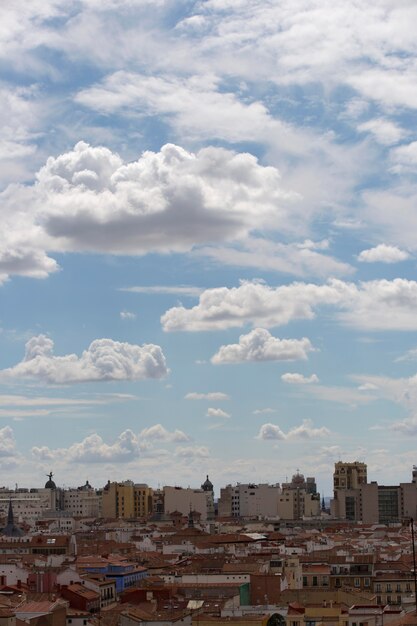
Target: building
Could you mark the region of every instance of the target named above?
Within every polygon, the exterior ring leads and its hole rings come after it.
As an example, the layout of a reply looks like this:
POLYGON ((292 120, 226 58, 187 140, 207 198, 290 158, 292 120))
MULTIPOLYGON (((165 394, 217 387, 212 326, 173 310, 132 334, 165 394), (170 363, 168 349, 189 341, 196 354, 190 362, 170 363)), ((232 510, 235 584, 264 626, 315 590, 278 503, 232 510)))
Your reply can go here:
MULTIPOLYGON (((148 572, 146 568, 133 563, 114 559, 110 559, 97 563, 86 563, 79 568, 88 574, 99 574, 104 578, 108 579, 115 583, 117 593, 119 594, 129 588, 137 586, 140 581, 148 576, 148 572)), ((88 588, 92 588, 91 583, 88 588)))
POLYGON ((336 518, 354 521, 358 521, 360 517, 359 495, 361 486, 367 484, 367 466, 365 463, 356 461, 347 463, 341 461, 336 463, 333 476, 334 497, 331 503, 331 514, 336 518))
POLYGON ((191 511, 201 514, 201 521, 205 522, 213 517, 214 513, 214 509, 213 492, 202 489, 197 489, 168 486, 163 486, 165 515, 169 515, 175 512, 179 512, 184 516, 188 516, 191 511))
POLYGON ((334 499, 331 503, 331 511, 333 516, 343 520, 358 521, 371 524, 375 523, 386 524, 397 523, 417 516, 417 484, 415 480, 415 471, 413 467, 413 477, 411 482, 397 485, 379 485, 375 480, 369 483, 359 482, 361 476, 355 477, 350 481, 338 478, 338 485, 334 492, 334 499), (349 488, 342 488, 341 484, 348 484, 349 488))
POLYGON ((234 517, 253 518, 266 517, 277 518, 279 513, 279 500, 281 493, 281 489, 279 484, 272 485, 266 484, 239 484, 233 486, 230 484, 220 490, 220 497, 218 503, 218 513, 220 517, 234 517))
POLYGON ((152 495, 153 491, 147 484, 136 484, 129 480, 122 482, 108 482, 104 488, 102 494, 102 515, 106 518, 115 518, 130 519, 142 517, 146 517, 152 513, 153 503, 152 495))
POLYGON ((69 602, 71 607, 85 612, 94 613, 100 611, 100 594, 90 589, 79 583, 74 584, 60 589, 61 596, 69 602))
POLYGON ((335 463, 333 478, 334 491, 358 489, 363 484, 367 483, 367 466, 365 463, 356 461, 347 463, 339 461, 335 463))
POLYGON ((63 509, 70 514, 69 515, 77 517, 101 517, 101 508, 102 498, 101 494, 94 490, 87 480, 85 484, 75 489, 66 489, 63 493, 63 509))
POLYGON ((293 476, 291 482, 282 484, 282 490, 279 499, 278 510, 278 514, 281 519, 292 520, 302 519, 305 517, 315 517, 320 515, 320 495, 317 491, 315 479, 311 477, 304 478, 304 476, 298 472, 293 476))

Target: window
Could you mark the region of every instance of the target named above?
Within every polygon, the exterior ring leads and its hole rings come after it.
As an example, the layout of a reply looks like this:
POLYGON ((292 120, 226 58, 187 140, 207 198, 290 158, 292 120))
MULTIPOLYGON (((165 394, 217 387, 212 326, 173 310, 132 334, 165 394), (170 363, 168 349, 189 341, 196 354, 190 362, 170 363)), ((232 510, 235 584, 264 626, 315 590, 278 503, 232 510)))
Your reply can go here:
POLYGON ((381 592, 381 583, 376 583, 376 592, 381 592))
POLYGON ((308 585, 307 576, 303 576, 303 587, 306 587, 308 585))
POLYGON ((317 576, 313 576, 312 583, 313 586, 318 586, 318 580, 317 576))
POLYGON ((360 587, 360 578, 354 578, 354 586, 356 587, 360 587))
POLYGON ((383 604, 382 603, 382 600, 381 595, 377 595, 376 599, 376 603, 379 605, 383 604))
POLYGON ((392 587, 390 583, 389 582, 386 586, 386 592, 390 592, 392 591, 392 587))
POLYGON ((387 604, 391 604, 391 596, 389 595, 387 595, 387 604))
POLYGON ((370 578, 365 578, 364 581, 364 586, 366 587, 370 587, 370 578))
POLYGON ((401 595, 397 595, 397 604, 401 604, 401 595))

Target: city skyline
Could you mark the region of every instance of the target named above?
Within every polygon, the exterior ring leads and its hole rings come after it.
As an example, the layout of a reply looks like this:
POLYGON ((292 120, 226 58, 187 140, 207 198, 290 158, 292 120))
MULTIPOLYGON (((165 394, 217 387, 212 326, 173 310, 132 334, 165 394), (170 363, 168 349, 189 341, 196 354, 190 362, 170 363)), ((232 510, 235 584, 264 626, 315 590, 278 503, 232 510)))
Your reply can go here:
POLYGON ((283 482, 300 467, 305 476, 316 476, 319 493, 330 497, 332 468, 336 461, 367 461, 369 475, 385 485, 410 480, 417 433, 417 308, 415 183, 417 169, 415 5, 410 2, 336 2, 219 0, 73 0, 18 0, 0 8, 4 30, 0 37, 1 74, 0 181, 0 468, 3 484, 27 484, 52 469, 66 483, 100 482, 101 477, 170 484, 173 476, 185 486, 208 474, 215 485, 241 482, 283 482))

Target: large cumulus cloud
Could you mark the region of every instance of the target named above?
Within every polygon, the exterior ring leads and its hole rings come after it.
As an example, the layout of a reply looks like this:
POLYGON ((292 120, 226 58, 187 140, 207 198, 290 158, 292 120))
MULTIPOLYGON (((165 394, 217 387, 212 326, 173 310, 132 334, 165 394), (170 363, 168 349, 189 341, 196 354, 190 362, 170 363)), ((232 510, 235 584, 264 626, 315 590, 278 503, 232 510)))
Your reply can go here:
POLYGON ((104 381, 138 380, 148 378, 161 378, 168 373, 165 357, 160 346, 152 344, 137 345, 119 342, 106 338, 94 340, 86 350, 79 356, 72 354, 57 357, 53 353, 54 343, 50 338, 44 335, 40 335, 31 338, 26 344, 25 358, 15 366, 0 371, 0 378, 4 379, 24 378, 33 378, 49 384, 59 384, 104 381))
POLYGON ((207 147, 194 154, 174 144, 164 145, 159 152, 145 151, 136 162, 125 164, 118 155, 103 147, 94 147, 80 141, 74 149, 55 158, 50 157, 38 173, 35 185, 9 187, 2 193, 2 211, 5 227, 0 236, 0 274, 21 273, 41 277, 56 269, 56 263, 45 254, 49 251, 83 251, 135 255, 151 252, 184 252, 199 244, 228 241, 247 235, 255 227, 273 227, 289 233, 295 227, 289 209, 295 196, 283 190, 278 169, 260 165, 255 157, 247 153, 237 153, 223 148, 207 147))

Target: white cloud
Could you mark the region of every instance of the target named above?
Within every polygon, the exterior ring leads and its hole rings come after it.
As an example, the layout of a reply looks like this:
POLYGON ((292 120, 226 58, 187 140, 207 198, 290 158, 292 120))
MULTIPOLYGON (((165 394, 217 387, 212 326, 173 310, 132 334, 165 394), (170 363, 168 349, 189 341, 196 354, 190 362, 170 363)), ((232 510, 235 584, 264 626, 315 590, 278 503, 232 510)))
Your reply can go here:
POLYGON ((223 410, 219 408, 208 408, 206 415, 207 417, 214 418, 218 418, 227 419, 231 417, 231 415, 223 410))
POLYGON ((417 170, 417 140, 406 145, 402 145, 392 150, 390 156, 391 160, 393 164, 392 171, 398 174, 414 174, 417 170))
POLYGON ((395 362, 410 361, 412 361, 417 360, 417 348, 412 348, 408 350, 407 349, 406 353, 395 359, 395 362))
POLYGON ((285 440, 286 436, 279 426, 271 423, 266 423, 261 426, 259 432, 257 436, 258 439, 267 440, 285 440))
POLYGON ((260 102, 247 103, 240 101, 237 94, 220 89, 220 79, 213 75, 198 75, 184 78, 172 75, 150 75, 119 71, 106 77, 103 82, 80 92, 75 98, 78 102, 104 114, 125 113, 141 116, 146 115, 165 117, 166 122, 172 125, 181 136, 200 140, 218 138, 231 142, 265 140, 268 134, 283 137, 288 136, 287 141, 292 138, 294 151, 298 132, 271 117, 265 105, 260 102))
POLYGON ((400 434, 413 437, 417 435, 417 416, 415 415, 404 419, 401 421, 397 421, 388 426, 388 429, 400 434))
POLYGON ((75 353, 63 356, 54 356, 53 351, 54 343, 50 338, 44 335, 40 335, 31 338, 26 344, 25 356, 23 361, 12 367, 0 371, 0 378, 4 380, 31 378, 50 384, 60 384, 96 381, 129 380, 138 380, 146 378, 161 378, 168 373, 164 355, 160 347, 152 344, 146 344, 142 346, 114 341, 110 339, 98 339, 92 342, 79 358, 75 353))
POLYGON ((276 424, 269 423, 263 424, 260 428, 257 438, 263 440, 277 440, 286 441, 321 438, 329 436, 332 433, 325 427, 315 428, 310 420, 303 420, 302 424, 292 428, 286 433, 276 424))
POLYGON ((239 343, 226 345, 221 346, 218 352, 212 357, 211 362, 215 364, 234 363, 254 361, 256 362, 267 361, 308 359, 308 352, 314 350, 308 338, 296 339, 280 339, 272 336, 266 329, 260 328, 256 328, 247 334, 239 336, 239 343))
POLYGON ((174 307, 168 310, 160 319, 165 331, 185 331, 217 330, 243 326, 249 323, 255 326, 274 327, 283 325, 295 320, 315 318, 317 310, 322 307, 335 307, 335 317, 343 324, 365 330, 416 330, 417 285, 416 281, 397 278, 393 280, 378 280, 354 284, 335 279, 321 285, 300 282, 274 287, 257 282, 243 282, 240 286, 232 288, 223 287, 205 290, 201 295, 198 304, 188 309, 183 306, 174 307))
POLYGON ((393 122, 389 120, 381 118, 372 119, 359 125, 357 129, 361 132, 370 132, 375 138, 377 142, 388 146, 399 142, 407 135, 406 131, 393 122))
POLYGON ((275 409, 268 407, 261 409, 255 409, 253 412, 254 415, 258 415, 274 413, 277 411, 275 409))
POLYGON ((309 276, 317 276, 323 278, 330 276, 334 277, 351 274, 355 271, 352 266, 323 253, 327 248, 309 241, 287 244, 279 243, 264 239, 251 237, 245 240, 237 247, 206 246, 198 249, 193 254, 197 256, 209 257, 221 265, 228 265, 240 267, 251 267, 280 272, 302 277, 309 276))
POLYGON ((136 314, 132 312, 125 310, 124 310, 120 312, 120 318, 123 320, 132 320, 136 319, 136 314))
POLYGON ((314 397, 321 401, 328 402, 333 402, 355 408, 359 405, 365 405, 375 401, 378 397, 378 395, 368 393, 364 393, 364 391, 372 391, 369 388, 360 390, 355 388, 338 386, 327 386, 318 384, 316 385, 304 385, 299 388, 302 392, 314 397))
POLYGON ((65 459, 71 463, 82 463, 127 462, 137 458, 140 454, 143 448, 137 435, 134 434, 132 430, 128 429, 120 434, 112 444, 108 444, 103 441, 102 437, 95 433, 88 436, 81 442, 73 444, 66 449, 60 449, 52 450, 45 446, 32 448, 32 453, 34 457, 41 461, 46 460, 58 459, 65 455, 65 459))
MULTIPOLYGON (((131 429, 127 429, 118 435, 113 443, 106 443, 101 436, 96 433, 91 434, 81 441, 73 444, 66 448, 52 449, 46 446, 32 447, 32 455, 40 461, 64 459, 70 463, 108 463, 131 462, 148 455, 152 456, 151 442, 161 442, 172 443, 189 442, 190 438, 183 432, 179 430, 169 431, 159 424, 144 429, 137 435, 131 429)), ((158 450, 159 457, 165 451, 158 450)))
POLYGON ((397 68, 389 69, 389 67, 383 69, 379 68, 373 68, 359 73, 355 76, 349 77, 349 83, 367 98, 380 103, 386 106, 388 110, 397 107, 407 107, 414 110, 417 106, 417 88, 415 82, 415 58, 402 68, 397 68))
POLYGON ((177 447, 175 451, 175 456, 186 459, 191 459, 195 458, 197 459, 202 458, 206 458, 210 457, 209 449, 205 446, 186 446, 184 447, 177 447))
POLYGON ((0 394, 0 406, 34 407, 64 407, 69 406, 100 405, 105 403, 105 400, 101 399, 94 399, 94 400, 70 398, 33 396, 33 397, 28 396, 14 395, 0 394))
POLYGON ((285 383, 301 385, 307 384, 318 383, 320 378, 315 374, 310 375, 312 376, 306 377, 299 373, 286 373, 281 376, 281 378, 285 383))
POLYGON ((136 162, 125 164, 118 155, 103 147, 92 147, 80 141, 73 150, 55 158, 51 157, 37 175, 37 182, 33 185, 8 187, 2 194, 4 218, 0 241, 0 271, 4 279, 8 274, 19 273, 42 277, 57 269, 56 262, 46 256, 46 251, 81 251, 137 255, 153 252, 185 252, 202 243, 224 242, 245 236, 254 228, 274 228, 290 234, 298 221, 293 201, 298 197, 283 190, 277 168, 261 166, 253 155, 212 147, 204 148, 195 154, 171 144, 164 145, 158 153, 147 151, 136 162))
POLYGON ((135 293, 153 294, 170 295, 186 296, 193 297, 197 297, 204 290, 198 287, 184 285, 168 286, 156 285, 154 286, 136 286, 125 288, 121 288, 120 291, 135 293))
POLYGON ((299 283, 295 283, 274 288, 258 282, 243 282, 240 286, 232 288, 223 287, 205 290, 200 296, 199 303, 190 309, 180 306, 169 309, 161 318, 162 325, 165 331, 187 330, 192 331, 223 329, 242 326, 249 322, 255 325, 268 327, 283 325, 294 319, 312 319, 315 315, 314 308, 321 303, 339 302, 343 297, 343 291, 349 288, 343 283, 333 283, 323 286, 299 283))
POLYGON ((372 383, 369 382, 362 385, 358 386, 358 390, 361 391, 374 391, 378 389, 378 386, 372 383))
POLYGON ((222 392, 214 392, 202 393, 194 392, 190 392, 185 395, 185 400, 200 400, 219 401, 228 400, 229 396, 222 392))
POLYGON ((383 244, 376 246, 376 247, 364 250, 358 255, 358 261, 369 263, 377 262, 388 263, 394 263, 403 261, 408 259, 410 255, 405 251, 398 248, 399 247, 383 244))
POLYGON ((376 397, 387 399, 406 408, 410 411, 417 412, 417 373, 409 377, 399 378, 395 378, 387 376, 363 375, 358 375, 351 377, 358 382, 361 383, 361 387, 367 386, 368 390, 372 385, 374 389, 373 395, 376 397))
POLYGON ((16 443, 13 430, 9 426, 5 426, 4 428, 0 429, 0 459, 7 457, 14 457, 17 453, 16 447, 16 443))
POLYGON ((142 440, 153 441, 176 442, 183 442, 190 441, 190 437, 182 431, 177 429, 171 432, 166 429, 165 427, 160 424, 156 424, 152 426, 144 429, 140 432, 139 437, 142 440))

